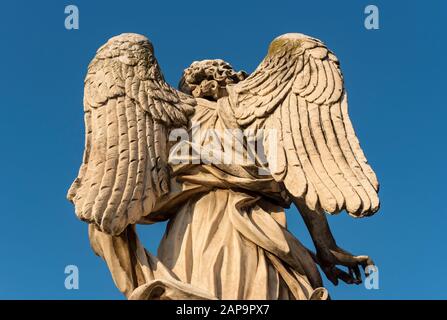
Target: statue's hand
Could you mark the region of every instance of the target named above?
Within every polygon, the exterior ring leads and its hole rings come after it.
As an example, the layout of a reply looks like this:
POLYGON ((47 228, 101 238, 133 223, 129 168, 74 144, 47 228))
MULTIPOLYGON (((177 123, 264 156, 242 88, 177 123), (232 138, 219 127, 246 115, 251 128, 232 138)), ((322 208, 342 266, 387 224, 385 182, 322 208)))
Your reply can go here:
POLYGON ((366 276, 368 276, 367 269, 366 269, 368 265, 374 265, 373 261, 367 256, 363 255, 355 256, 336 245, 328 247, 317 248, 317 253, 315 257, 316 262, 319 264, 326 276, 334 285, 337 285, 339 279, 349 284, 358 284, 362 283, 360 267, 364 270, 366 276), (348 268, 348 272, 344 271, 337 267, 337 264, 348 268))

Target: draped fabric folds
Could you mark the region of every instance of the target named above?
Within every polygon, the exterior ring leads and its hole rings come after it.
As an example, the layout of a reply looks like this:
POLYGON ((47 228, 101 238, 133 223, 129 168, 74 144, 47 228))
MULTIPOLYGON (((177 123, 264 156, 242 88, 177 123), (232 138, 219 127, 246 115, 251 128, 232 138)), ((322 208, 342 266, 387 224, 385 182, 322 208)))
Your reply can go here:
MULTIPOLYGON (((180 165, 175 168, 172 183, 176 185, 168 198, 156 207, 156 211, 139 223, 152 223, 157 221, 157 214, 175 211, 171 216, 164 236, 160 244, 157 257, 144 249, 135 232, 135 226, 129 226, 120 236, 110 236, 91 225, 89 234, 93 250, 106 261, 118 288, 130 299, 326 299, 328 295, 324 288, 317 267, 307 249, 287 230, 284 209, 288 204, 281 194, 282 188, 273 178, 253 175, 252 168, 209 165, 180 165)), ((203 102, 197 106, 195 118, 203 128, 225 127, 225 121, 216 109, 203 102)))

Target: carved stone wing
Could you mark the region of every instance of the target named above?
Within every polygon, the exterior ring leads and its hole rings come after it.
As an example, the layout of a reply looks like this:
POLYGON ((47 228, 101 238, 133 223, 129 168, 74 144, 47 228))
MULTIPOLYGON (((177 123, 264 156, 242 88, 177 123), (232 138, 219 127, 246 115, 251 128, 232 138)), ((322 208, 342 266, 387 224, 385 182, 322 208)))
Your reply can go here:
POLYGON ((68 192, 68 199, 74 203, 79 218, 95 225, 104 232, 114 235, 120 234, 127 225, 134 223, 151 211, 157 199, 169 192, 169 175, 167 141, 170 129, 185 126, 188 122, 188 116, 192 114, 195 103, 194 99, 170 87, 164 80, 153 52, 152 44, 143 36, 135 34, 124 34, 112 38, 100 48, 89 66, 85 82, 84 102, 86 137, 84 157, 79 174, 68 192))
POLYGON ((270 45, 268 54, 255 71, 245 80, 228 88, 230 104, 235 118, 239 125, 245 128, 264 129, 264 147, 271 173, 276 180, 282 182, 291 195, 298 199, 302 199, 312 211, 320 205, 327 213, 335 213, 345 209, 349 214, 357 217, 373 214, 379 207, 378 189, 379 185, 375 174, 369 165, 360 146, 348 115, 347 104, 347 97, 343 84, 343 79, 336 56, 319 40, 300 34, 287 34, 275 39, 270 45), (273 152, 267 141, 273 134, 278 139, 273 152))

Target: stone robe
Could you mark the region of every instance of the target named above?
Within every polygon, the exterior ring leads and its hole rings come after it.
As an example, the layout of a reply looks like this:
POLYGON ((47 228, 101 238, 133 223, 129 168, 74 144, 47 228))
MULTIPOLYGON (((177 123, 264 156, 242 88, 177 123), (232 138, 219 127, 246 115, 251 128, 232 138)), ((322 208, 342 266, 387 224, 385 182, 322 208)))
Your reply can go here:
MULTIPOLYGON (((171 193, 159 201, 155 208, 138 223, 149 224, 169 219, 165 234, 160 244, 157 257, 144 249, 135 231, 135 226, 130 226, 119 236, 115 237, 101 232, 91 225, 89 231, 90 239, 94 251, 106 261, 118 288, 130 299, 325 299, 328 295, 322 284, 321 277, 309 252, 286 228, 285 210, 290 204, 283 187, 270 176, 259 174, 259 164, 221 164, 211 160, 222 155, 218 152, 201 152, 207 141, 203 136, 209 128, 219 132, 237 127, 226 111, 228 106, 226 99, 220 99, 216 104, 199 98, 192 124, 194 129, 189 130, 191 141, 183 141, 192 153, 185 163, 172 164, 173 172, 171 184, 171 193), (193 163, 199 154, 200 161, 193 163)), ((211 150, 224 151, 221 140, 211 150)), ((173 160, 185 159, 174 155, 173 160)))

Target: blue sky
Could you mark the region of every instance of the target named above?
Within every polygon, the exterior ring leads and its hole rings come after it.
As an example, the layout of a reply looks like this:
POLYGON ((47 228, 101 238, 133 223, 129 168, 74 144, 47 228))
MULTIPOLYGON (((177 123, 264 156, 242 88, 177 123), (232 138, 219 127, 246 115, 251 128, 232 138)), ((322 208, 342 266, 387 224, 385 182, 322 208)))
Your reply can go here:
MULTIPOLYGON (((446 249, 447 212, 444 205, 446 173, 445 160, 447 155, 444 129, 447 113, 444 95, 446 82, 441 76, 447 72, 443 56, 447 48, 445 41, 445 26, 447 7, 445 1, 277 1, 266 3, 261 1, 189 2, 164 1, 157 4, 147 1, 66 1, 24 2, 2 2, 0 14, 1 111, 0 122, 2 153, 0 160, 0 213, 2 230, 0 234, 0 299, 41 299, 121 299, 102 260, 94 255, 88 243, 87 225, 77 220, 72 206, 65 198, 66 191, 77 173, 83 148, 82 94, 86 68, 96 49, 110 37, 123 32, 145 33, 152 41, 167 81, 176 86, 183 69, 193 61, 208 58, 221 58, 231 63, 235 68, 251 72, 265 55, 269 42, 278 35, 289 32, 301 32, 322 39, 340 58, 350 99, 350 114, 363 147, 381 182, 382 211, 371 218, 356 220, 342 214, 329 218, 339 245, 354 253, 371 255, 380 270, 379 290, 366 290, 364 286, 327 285, 334 299, 388 299, 447 298, 446 249), (80 13, 80 29, 68 31, 64 27, 64 7, 70 4, 78 5, 80 13), (369 4, 376 4, 380 11, 380 30, 364 29, 364 7, 369 4), (78 265, 80 273, 80 290, 66 290, 64 268, 71 264, 78 265)), ((160 224, 139 228, 147 248, 154 253, 166 225, 160 224)), ((296 210, 288 210, 289 227, 300 240, 310 245, 309 238, 296 210)))

